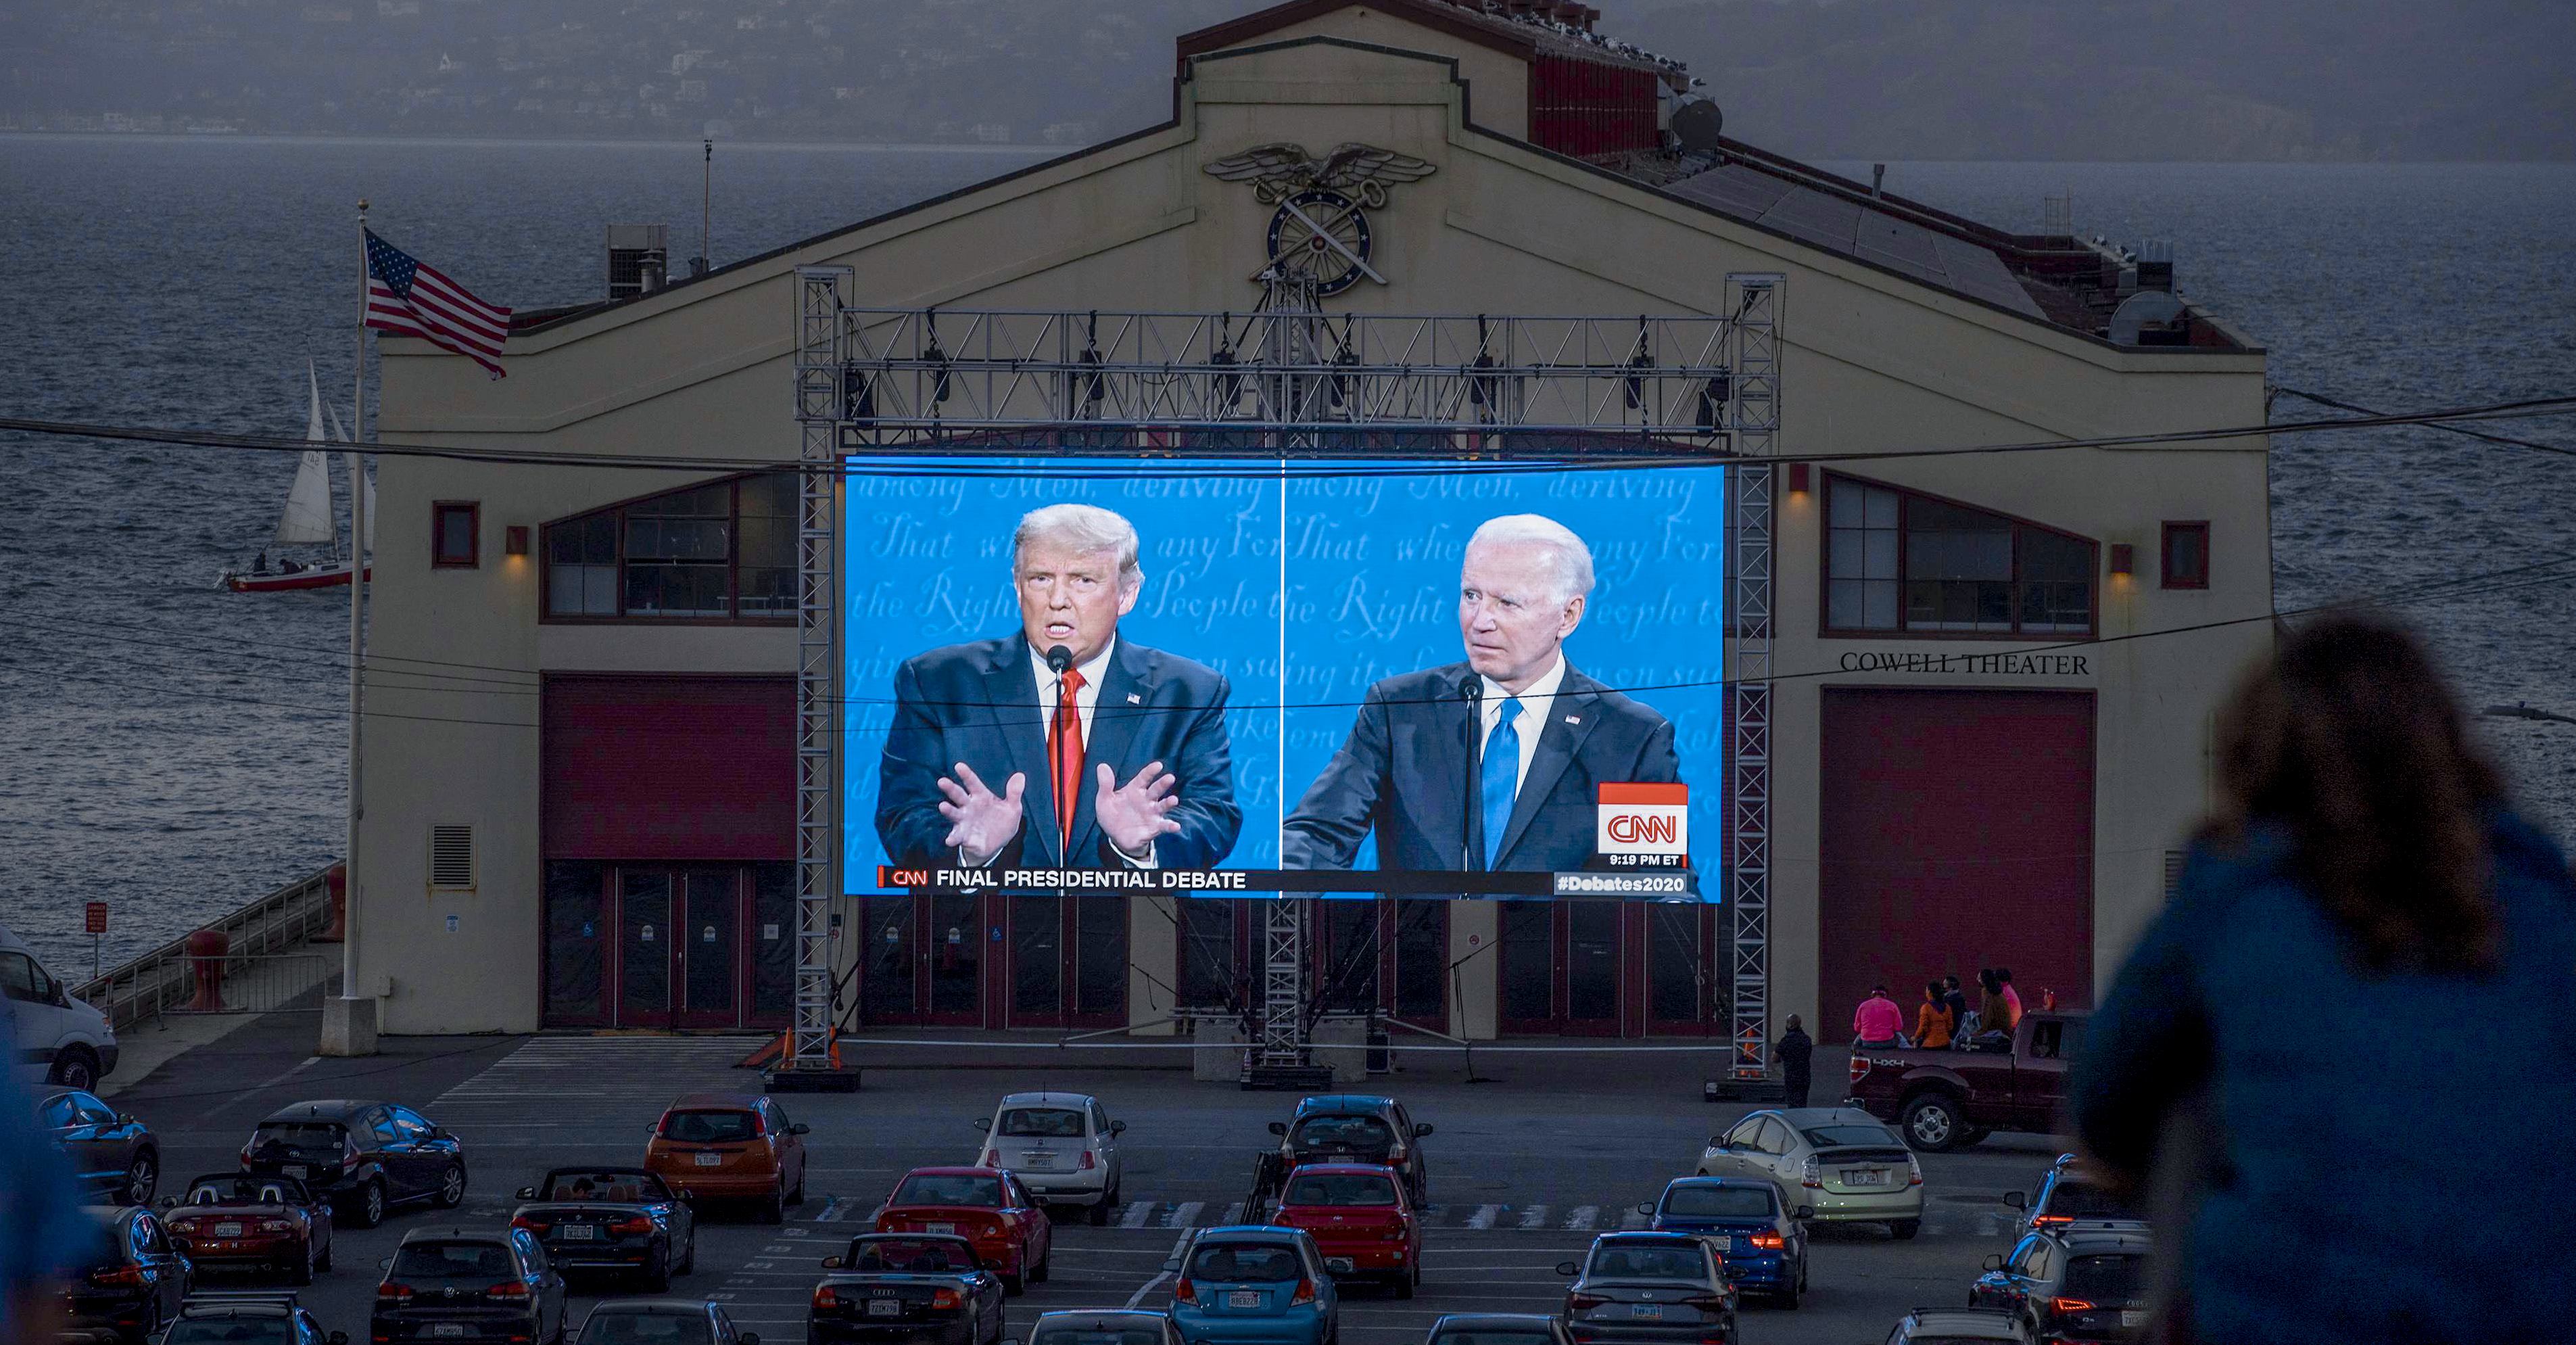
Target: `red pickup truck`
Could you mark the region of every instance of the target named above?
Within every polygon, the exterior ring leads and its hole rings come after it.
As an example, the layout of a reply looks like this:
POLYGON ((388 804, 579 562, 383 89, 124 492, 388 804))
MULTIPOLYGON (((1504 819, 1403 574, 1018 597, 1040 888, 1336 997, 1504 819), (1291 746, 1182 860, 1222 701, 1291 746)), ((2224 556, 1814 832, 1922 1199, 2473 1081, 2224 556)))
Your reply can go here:
POLYGON ((2007 1049, 1975 1050, 1855 1047, 1851 1056, 1849 1095, 1845 1103, 1895 1124, 1914 1149, 1936 1153, 1979 1142, 1994 1130, 2051 1133, 2064 1095, 2065 1070, 2081 1044, 2086 1014, 2062 1011, 2031 1011, 2017 1022, 2007 1049))

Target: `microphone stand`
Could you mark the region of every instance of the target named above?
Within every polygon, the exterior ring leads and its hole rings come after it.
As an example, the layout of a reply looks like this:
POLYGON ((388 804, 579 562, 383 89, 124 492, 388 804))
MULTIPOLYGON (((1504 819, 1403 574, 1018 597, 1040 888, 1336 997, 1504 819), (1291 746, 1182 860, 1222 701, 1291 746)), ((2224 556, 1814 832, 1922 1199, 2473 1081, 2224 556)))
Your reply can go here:
POLYGON ((1479 738, 1481 728, 1482 678, 1471 670, 1461 685, 1459 693, 1466 707, 1466 762, 1468 769, 1463 776, 1463 804, 1461 818, 1462 849, 1461 872, 1475 872, 1484 867, 1476 854, 1476 818, 1481 805, 1480 791, 1481 745, 1479 738))
MULTIPOLYGON (((1059 728, 1054 719, 1067 711, 1063 704, 1063 676, 1074 660, 1069 647, 1057 643, 1044 652, 1052 677, 1049 693, 1048 738, 1051 745, 1059 728)), ((1060 883, 1054 892, 1058 899, 1057 918, 1059 922, 1057 964, 1059 971, 1065 965, 1064 950, 1073 944, 1080 917, 1068 907, 1069 889, 1060 883)), ((1074 799, 1055 798, 1054 803, 1058 811, 1060 847, 1069 847, 1074 799)), ((1059 985, 1059 1029, 1070 1030, 1070 1013, 1079 996, 1075 985, 1059 985)), ((1059 852, 1058 871, 1071 867, 1070 852, 1059 852)), ((1055 773, 1050 755, 1050 798, 1061 782, 1052 778, 1055 773)), ((1077 774, 1075 794, 1078 798, 1079 778, 1077 774)))

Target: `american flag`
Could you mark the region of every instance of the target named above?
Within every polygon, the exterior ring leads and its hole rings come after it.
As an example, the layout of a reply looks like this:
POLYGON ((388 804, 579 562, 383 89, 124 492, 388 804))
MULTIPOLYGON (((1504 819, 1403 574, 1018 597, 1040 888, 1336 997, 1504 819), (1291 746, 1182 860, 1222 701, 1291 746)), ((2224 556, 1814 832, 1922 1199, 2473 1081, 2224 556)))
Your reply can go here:
POLYGON ((507 336, 512 309, 488 304, 452 280, 365 229, 364 242, 369 277, 365 327, 421 338, 477 361, 496 379, 507 376, 497 360, 507 336))

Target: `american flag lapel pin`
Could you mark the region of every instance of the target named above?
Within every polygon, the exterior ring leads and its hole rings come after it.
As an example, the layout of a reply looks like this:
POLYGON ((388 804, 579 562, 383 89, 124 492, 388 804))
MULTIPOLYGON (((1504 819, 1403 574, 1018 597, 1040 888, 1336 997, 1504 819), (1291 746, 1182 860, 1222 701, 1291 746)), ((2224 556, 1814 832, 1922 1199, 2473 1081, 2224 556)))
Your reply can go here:
POLYGON ((1127 693, 1126 699, 1127 703, 1133 705, 1141 704, 1141 696, 1137 693, 1127 693))
POLYGON ((1564 716, 1564 722, 1569 725, 1579 725, 1581 721, 1579 716, 1570 713, 1564 716))

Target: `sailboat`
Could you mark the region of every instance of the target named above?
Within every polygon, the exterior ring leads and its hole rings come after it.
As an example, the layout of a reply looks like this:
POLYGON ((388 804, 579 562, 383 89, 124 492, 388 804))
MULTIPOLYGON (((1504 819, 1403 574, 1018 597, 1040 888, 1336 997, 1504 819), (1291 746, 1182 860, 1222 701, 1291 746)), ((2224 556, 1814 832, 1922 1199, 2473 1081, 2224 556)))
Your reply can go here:
MULTIPOLYGON (((341 556, 332 502, 327 451, 317 448, 304 451, 272 542, 279 548, 327 543, 333 550, 329 561, 302 562, 282 557, 272 570, 265 550, 251 568, 224 573, 221 586, 235 592, 271 592, 329 587, 349 584, 356 557, 341 556)), ((319 393, 318 376, 308 361, 308 379, 311 390, 307 440, 312 443, 350 442, 335 410, 326 406, 319 393), (327 413, 331 432, 326 439, 323 424, 327 413)), ((376 510, 372 479, 362 479, 355 485, 365 496, 366 535, 354 550, 360 555, 371 554, 376 510)))

